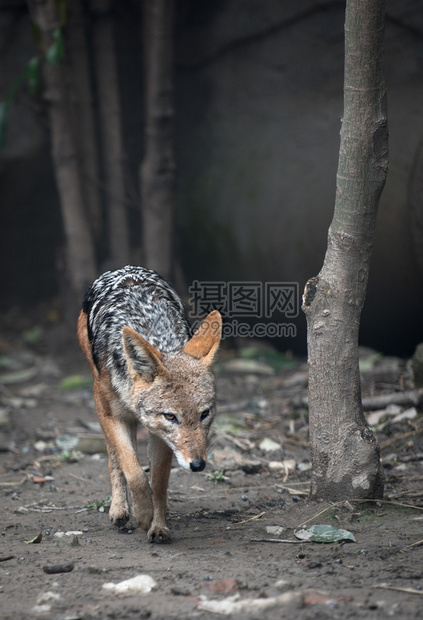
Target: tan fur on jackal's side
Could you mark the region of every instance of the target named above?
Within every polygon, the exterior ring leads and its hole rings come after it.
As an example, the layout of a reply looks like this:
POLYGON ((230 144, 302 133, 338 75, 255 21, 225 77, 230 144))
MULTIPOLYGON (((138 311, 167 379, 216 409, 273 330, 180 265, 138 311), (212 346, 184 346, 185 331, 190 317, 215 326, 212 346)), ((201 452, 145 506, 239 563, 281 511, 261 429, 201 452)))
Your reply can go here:
POLYGON ((202 471, 206 465, 207 436, 215 411, 215 393, 214 380, 210 368, 221 339, 221 317, 218 311, 211 312, 199 328, 180 350, 163 353, 130 327, 125 325, 121 331, 121 339, 127 366, 126 382, 118 385, 106 363, 94 359, 87 314, 82 309, 78 321, 77 335, 81 347, 90 366, 94 379, 94 399, 98 417, 105 436, 108 454, 112 493, 110 516, 113 523, 120 526, 127 522, 130 513, 129 498, 132 504, 132 513, 142 529, 146 530, 150 542, 168 542, 171 536, 166 523, 167 490, 173 452, 182 466, 193 471, 202 471), (150 430, 149 450, 151 473, 151 485, 137 458, 136 447, 136 430, 139 422, 150 430))

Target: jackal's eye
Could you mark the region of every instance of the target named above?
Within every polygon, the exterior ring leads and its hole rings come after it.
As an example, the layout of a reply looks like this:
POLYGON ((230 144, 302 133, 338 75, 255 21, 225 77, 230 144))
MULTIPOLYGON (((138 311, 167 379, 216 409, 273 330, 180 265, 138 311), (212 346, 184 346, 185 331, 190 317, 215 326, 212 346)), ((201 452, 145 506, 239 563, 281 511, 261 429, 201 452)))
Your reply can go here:
POLYGON ((177 424, 179 423, 178 419, 176 415, 172 413, 163 413, 164 418, 169 421, 174 423, 177 424))
POLYGON ((210 409, 205 409, 201 414, 200 418, 202 422, 203 421, 208 417, 210 413, 210 409))

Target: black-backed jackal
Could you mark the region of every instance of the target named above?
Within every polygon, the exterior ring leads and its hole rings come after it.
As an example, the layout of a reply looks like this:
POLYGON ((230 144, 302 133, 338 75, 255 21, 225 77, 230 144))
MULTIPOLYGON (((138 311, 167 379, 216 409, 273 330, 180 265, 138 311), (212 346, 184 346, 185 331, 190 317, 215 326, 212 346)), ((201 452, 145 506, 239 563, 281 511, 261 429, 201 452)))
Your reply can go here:
POLYGON ((206 464, 207 437, 215 412, 215 386, 210 367, 220 342, 222 320, 218 311, 211 312, 192 337, 182 302, 169 284, 154 272, 140 267, 128 267, 105 273, 92 284, 85 297, 78 321, 78 340, 90 366, 94 379, 94 398, 98 417, 106 438, 112 491, 110 518, 114 524, 121 526, 130 518, 129 498, 132 504, 132 513, 142 529, 146 530, 150 542, 167 542, 171 538, 166 522, 167 489, 173 453, 181 466, 192 471, 202 471, 206 464), (152 486, 139 463, 136 452, 136 430, 139 422, 149 430, 149 448, 152 486))

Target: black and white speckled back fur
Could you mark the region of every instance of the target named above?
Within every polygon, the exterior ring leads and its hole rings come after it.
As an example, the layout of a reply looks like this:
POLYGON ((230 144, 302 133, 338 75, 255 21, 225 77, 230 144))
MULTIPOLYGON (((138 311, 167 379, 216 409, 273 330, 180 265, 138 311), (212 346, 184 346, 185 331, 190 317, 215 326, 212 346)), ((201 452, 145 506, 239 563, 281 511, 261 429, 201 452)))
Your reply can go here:
POLYGON ((87 314, 88 334, 91 343, 93 360, 99 371, 105 367, 109 371, 112 384, 116 389, 129 378, 126 359, 122 339, 123 326, 129 326, 162 353, 169 353, 182 349, 190 337, 190 328, 182 302, 172 287, 155 272, 142 267, 127 266, 116 271, 106 272, 93 283, 86 293, 83 303, 83 311, 87 314))

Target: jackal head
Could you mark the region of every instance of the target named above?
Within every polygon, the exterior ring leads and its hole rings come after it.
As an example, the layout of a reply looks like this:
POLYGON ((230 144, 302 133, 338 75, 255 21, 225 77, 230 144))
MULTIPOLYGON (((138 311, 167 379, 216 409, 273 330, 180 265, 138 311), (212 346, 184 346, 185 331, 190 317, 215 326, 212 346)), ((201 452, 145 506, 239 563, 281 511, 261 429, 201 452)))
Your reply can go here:
POLYGON ((202 471, 206 464, 207 436, 215 414, 215 382, 210 368, 220 343, 222 323, 221 314, 217 311, 213 311, 207 317, 193 336, 181 350, 171 353, 161 353, 131 328, 127 326, 123 328, 123 340, 128 367, 133 383, 132 408, 141 423, 153 433, 163 439, 172 449, 180 465, 193 471, 202 471))

